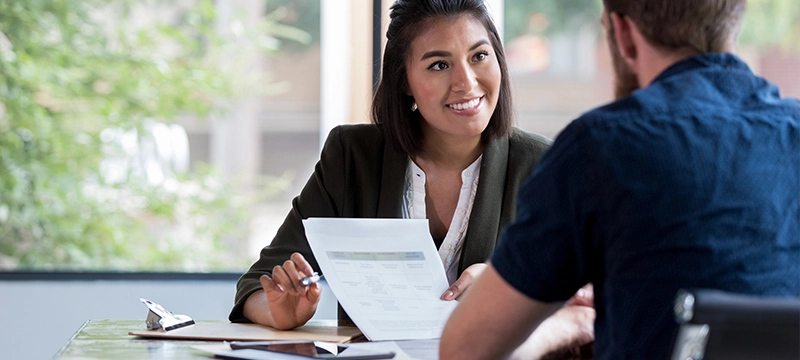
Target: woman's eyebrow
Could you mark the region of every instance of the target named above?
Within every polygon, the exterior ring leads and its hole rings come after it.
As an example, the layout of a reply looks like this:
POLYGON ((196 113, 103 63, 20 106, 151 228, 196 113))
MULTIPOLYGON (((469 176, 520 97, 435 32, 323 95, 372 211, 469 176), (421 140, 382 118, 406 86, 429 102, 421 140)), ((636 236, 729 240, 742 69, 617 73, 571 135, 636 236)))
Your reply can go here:
POLYGON ((475 43, 469 50, 472 51, 483 45, 489 45, 489 41, 485 39, 481 39, 481 40, 475 43))
MULTIPOLYGON (((423 54, 420 60, 424 60, 433 57, 446 57, 451 56, 450 52, 438 50, 433 50, 435 51, 430 51, 423 54)), ((488 45, 489 43, 487 39, 480 40, 470 47, 469 51, 472 51, 479 47, 483 45, 488 45)))
POLYGON ((424 60, 433 57, 446 57, 451 55, 451 53, 446 51, 434 50, 435 51, 431 51, 424 53, 420 60, 424 60))

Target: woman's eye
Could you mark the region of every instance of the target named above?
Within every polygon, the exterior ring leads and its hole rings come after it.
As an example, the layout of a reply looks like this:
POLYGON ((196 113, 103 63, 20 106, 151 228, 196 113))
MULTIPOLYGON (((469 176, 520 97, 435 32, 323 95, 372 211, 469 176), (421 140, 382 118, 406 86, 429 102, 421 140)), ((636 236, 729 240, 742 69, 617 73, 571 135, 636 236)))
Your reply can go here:
POLYGON ((446 63, 442 61, 437 61, 429 66, 428 69, 429 70, 439 71, 442 70, 446 69, 448 67, 446 63))
POLYGON ((477 61, 483 61, 487 59, 489 55, 488 52, 484 51, 479 52, 474 55, 474 60, 477 61))

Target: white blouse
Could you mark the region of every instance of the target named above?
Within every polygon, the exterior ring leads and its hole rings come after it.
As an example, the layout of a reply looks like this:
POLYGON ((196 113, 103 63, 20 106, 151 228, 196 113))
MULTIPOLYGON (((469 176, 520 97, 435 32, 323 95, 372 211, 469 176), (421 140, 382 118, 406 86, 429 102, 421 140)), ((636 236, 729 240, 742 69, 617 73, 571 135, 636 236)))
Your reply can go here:
MULTIPOLYGON (((459 262, 461 255, 463 242, 466 232, 478 185, 482 155, 461 173, 462 184, 456 209, 447 233, 438 251, 444 266, 449 283, 453 283, 457 280, 459 262)), ((410 219, 426 219, 425 193, 426 176, 423 170, 409 158, 405 181, 403 203, 403 218, 410 219)))

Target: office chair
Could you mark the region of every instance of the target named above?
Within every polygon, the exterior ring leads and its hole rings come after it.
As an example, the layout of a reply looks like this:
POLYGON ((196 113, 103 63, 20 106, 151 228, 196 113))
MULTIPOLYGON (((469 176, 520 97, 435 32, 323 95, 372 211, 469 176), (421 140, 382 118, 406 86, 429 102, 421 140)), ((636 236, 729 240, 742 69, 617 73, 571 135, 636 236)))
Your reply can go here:
POLYGON ((765 297, 737 294, 707 289, 696 290, 680 290, 677 295, 674 308, 676 319, 680 326, 673 348, 671 360, 727 360, 746 359, 750 360, 765 359, 776 360, 787 359, 800 360, 800 298, 785 298, 765 297))

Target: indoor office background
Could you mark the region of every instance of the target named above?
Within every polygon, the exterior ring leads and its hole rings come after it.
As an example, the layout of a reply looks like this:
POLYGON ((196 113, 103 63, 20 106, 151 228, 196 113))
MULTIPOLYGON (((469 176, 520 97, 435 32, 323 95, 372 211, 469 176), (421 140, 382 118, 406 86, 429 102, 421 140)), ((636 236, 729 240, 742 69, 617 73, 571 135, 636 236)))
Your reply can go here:
MULTIPOLYGON (((268 244, 311 172, 327 132, 338 124, 368 122, 369 104, 391 0, 197 0, 128 2, 119 1, 14 2, 0 6, 0 250, 0 346, 10 358, 47 358, 55 354, 86 319, 144 319, 147 310, 138 300, 141 296, 196 319, 225 319, 232 303, 236 278, 256 259, 259 249, 268 244)), ((554 138, 563 127, 586 110, 611 101, 613 75, 600 21, 601 0, 487 0, 503 34, 520 128, 554 138)), ((794 0, 750 0, 738 52, 754 71, 777 84, 785 96, 800 97, 800 3, 794 0)), ((328 292, 317 318, 335 318, 335 302, 328 292)))

